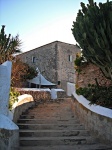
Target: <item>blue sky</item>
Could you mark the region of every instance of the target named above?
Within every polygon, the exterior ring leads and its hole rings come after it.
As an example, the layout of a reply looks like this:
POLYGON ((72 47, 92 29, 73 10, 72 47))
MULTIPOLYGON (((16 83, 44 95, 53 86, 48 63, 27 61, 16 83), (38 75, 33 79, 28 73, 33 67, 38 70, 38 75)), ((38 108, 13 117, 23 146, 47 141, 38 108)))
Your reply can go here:
MULTIPOLYGON (((71 30, 73 22, 75 19, 78 11, 81 7, 80 6, 80 2, 88 3, 88 0, 0 0, 0 25, 6 25, 6 34, 7 34, 11 33, 14 37, 17 33, 22 41, 22 51, 24 52, 43 45, 57 40, 60 41, 72 44, 75 44, 75 40, 72 34, 71 30)), ((106 0, 96 0, 96 2, 106 2, 106 0)))

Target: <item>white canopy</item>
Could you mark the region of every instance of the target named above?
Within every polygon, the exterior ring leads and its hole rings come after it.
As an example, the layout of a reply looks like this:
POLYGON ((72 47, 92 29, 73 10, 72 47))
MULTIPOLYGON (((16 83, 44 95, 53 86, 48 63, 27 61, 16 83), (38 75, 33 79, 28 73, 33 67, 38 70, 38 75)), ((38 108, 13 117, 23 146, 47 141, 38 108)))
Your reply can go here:
POLYGON ((53 83, 52 83, 47 80, 39 73, 38 76, 30 80, 26 80, 30 83, 41 85, 57 85, 53 83))

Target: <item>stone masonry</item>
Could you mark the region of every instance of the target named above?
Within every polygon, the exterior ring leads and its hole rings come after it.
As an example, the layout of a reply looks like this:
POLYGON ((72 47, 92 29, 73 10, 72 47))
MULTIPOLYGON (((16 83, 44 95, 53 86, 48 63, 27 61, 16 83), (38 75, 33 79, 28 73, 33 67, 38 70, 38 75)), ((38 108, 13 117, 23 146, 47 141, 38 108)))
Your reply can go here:
POLYGON ((85 125, 86 129, 88 129, 104 143, 108 142, 108 145, 111 145, 111 150, 112 148, 112 119, 109 117, 104 116, 94 112, 85 107, 80 103, 76 100, 78 99, 73 98, 72 103, 72 111, 76 114, 82 124, 83 123, 85 125))
POLYGON ((59 88, 64 88, 62 89, 66 90, 67 82, 71 82, 74 83, 75 81, 75 76, 74 61, 76 57, 76 53, 80 52, 80 49, 75 45, 70 44, 57 41, 50 43, 32 50, 29 51, 18 55, 17 58, 19 58, 24 62, 28 64, 34 68, 35 68, 36 70, 37 66, 43 76, 48 80, 58 85, 59 88))
POLYGON ((87 63, 89 64, 86 64, 82 66, 81 65, 81 69, 80 67, 81 71, 79 75, 78 74, 76 71, 77 81, 77 83, 79 87, 88 87, 88 84, 96 84, 95 79, 96 77, 99 84, 100 85, 105 86, 109 86, 111 84, 111 80, 107 79, 106 78, 101 71, 100 68, 95 65, 91 63, 87 63))

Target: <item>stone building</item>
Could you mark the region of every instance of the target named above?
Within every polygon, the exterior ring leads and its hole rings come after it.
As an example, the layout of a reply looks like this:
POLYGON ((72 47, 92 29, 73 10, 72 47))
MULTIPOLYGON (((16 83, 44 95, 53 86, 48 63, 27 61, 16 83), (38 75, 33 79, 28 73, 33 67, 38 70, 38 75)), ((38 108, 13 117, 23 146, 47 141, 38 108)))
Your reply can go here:
POLYGON ((57 87, 66 90, 67 82, 75 83, 75 76, 74 61, 76 57, 76 53, 80 52, 80 49, 75 45, 62 42, 58 41, 55 41, 53 42, 40 47, 34 49, 18 55, 17 57, 21 59, 24 62, 36 69, 38 66, 38 70, 39 68, 41 74, 48 80, 53 83, 57 84, 57 87))

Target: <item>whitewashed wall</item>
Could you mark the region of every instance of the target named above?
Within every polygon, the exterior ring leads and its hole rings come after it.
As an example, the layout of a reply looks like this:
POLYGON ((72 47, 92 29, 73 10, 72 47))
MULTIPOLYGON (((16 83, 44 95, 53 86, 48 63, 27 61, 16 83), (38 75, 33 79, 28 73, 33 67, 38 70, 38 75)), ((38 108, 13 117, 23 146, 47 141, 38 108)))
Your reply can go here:
POLYGON ((71 96, 74 91, 76 91, 75 88, 75 84, 73 83, 67 82, 67 95, 70 96, 71 96))
POLYGON ((11 69, 12 63, 9 61, 7 61, 1 65, 0 66, 0 114, 3 114, 7 116, 8 114, 8 104, 9 98, 10 84, 11 73, 11 69))
POLYGON ((9 99, 10 86, 11 80, 11 71, 12 63, 9 61, 7 61, 1 65, 0 66, 0 149, 3 150, 7 149, 8 150, 13 150, 18 149, 19 145, 19 129, 17 125, 8 118, 8 114, 9 110, 8 111, 9 99))

